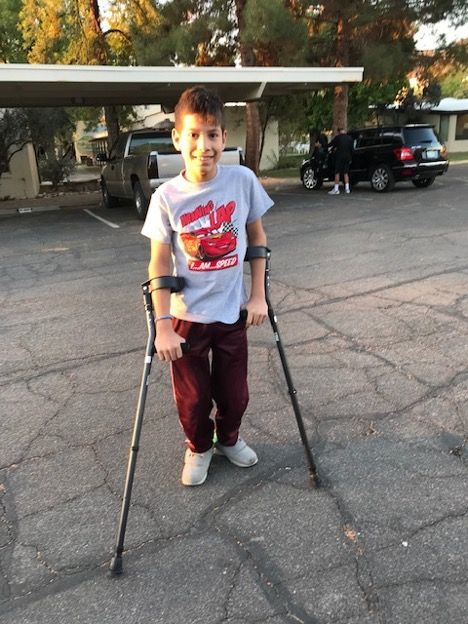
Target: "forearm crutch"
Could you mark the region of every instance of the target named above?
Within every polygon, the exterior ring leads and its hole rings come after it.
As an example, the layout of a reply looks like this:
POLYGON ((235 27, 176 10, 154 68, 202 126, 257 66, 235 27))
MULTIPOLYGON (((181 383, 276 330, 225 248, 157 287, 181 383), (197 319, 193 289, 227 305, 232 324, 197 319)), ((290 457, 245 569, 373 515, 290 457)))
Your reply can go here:
POLYGON ((316 467, 307 437, 302 416, 297 398, 297 392, 294 387, 292 379, 280 335, 276 316, 273 309, 270 298, 270 271, 271 267, 270 262, 271 252, 269 248, 264 246, 248 246, 245 260, 265 259, 266 263, 265 270, 265 294, 268 310, 268 315, 275 339, 287 384, 290 397, 301 439, 309 468, 309 476, 311 487, 319 487, 319 481, 316 467))
MULTIPOLYGON (((171 293, 180 291, 184 286, 184 279, 172 276, 163 276, 146 281, 142 284, 144 305, 148 332, 143 371, 138 400, 130 449, 121 511, 114 553, 109 568, 112 575, 119 575, 123 572, 122 563, 122 556, 124 549, 124 542, 131 497, 140 437, 142 427, 148 384, 153 358, 155 354, 155 343, 156 333, 151 292, 160 289, 169 289, 171 293)), ((190 346, 186 343, 181 343, 182 351, 186 352, 190 346)))

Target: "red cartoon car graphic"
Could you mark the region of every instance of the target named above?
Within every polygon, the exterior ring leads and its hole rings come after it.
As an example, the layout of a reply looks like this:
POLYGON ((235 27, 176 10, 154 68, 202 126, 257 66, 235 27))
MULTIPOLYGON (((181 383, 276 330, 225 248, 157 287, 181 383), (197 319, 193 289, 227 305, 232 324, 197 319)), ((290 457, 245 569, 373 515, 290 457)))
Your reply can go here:
POLYGON ((234 233, 230 231, 222 232, 214 232, 209 228, 202 228, 196 231, 180 234, 186 251, 191 257, 203 260, 210 260, 222 257, 236 249, 236 237, 234 233))

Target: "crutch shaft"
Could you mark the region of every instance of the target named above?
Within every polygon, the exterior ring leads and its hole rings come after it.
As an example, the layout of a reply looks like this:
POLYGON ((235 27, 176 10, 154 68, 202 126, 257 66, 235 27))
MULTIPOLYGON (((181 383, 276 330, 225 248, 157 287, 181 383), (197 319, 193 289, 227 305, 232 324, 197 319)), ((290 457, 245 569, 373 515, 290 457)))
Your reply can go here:
POLYGON ((121 511, 116 541, 115 552, 110 564, 110 570, 114 575, 122 573, 122 555, 124 548, 124 543, 131 498, 141 431, 142 427, 148 384, 148 380, 151 370, 152 361, 155 351, 154 343, 155 337, 154 321, 151 306, 145 298, 145 307, 148 329, 148 337, 145 354, 145 360, 140 387, 128 463, 121 511))
POLYGON ((309 468, 309 477, 312 485, 317 485, 317 472, 316 467, 307 437, 297 398, 297 392, 294 387, 287 360, 283 345, 281 339, 277 323, 275 314, 268 299, 267 298, 269 320, 274 334, 275 340, 277 346, 291 401, 301 439, 304 449, 309 468))
POLYGON ((315 487, 319 485, 318 477, 316 467, 306 433, 304 424, 296 394, 297 394, 293 384, 286 356, 282 343, 276 317, 270 299, 270 271, 271 267, 270 262, 271 252, 267 247, 261 246, 254 246, 247 249, 246 259, 251 260, 258 258, 265 259, 265 278, 264 282, 265 290, 265 295, 268 311, 268 316, 272 327, 283 370, 285 376, 292 405, 309 468, 309 476, 311 485, 315 487))

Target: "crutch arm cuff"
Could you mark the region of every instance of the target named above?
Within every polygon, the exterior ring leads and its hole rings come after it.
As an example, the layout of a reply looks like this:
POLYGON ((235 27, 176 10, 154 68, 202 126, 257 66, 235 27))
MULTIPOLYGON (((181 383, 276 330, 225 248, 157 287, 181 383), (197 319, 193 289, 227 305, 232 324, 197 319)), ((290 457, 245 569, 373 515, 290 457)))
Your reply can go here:
POLYGON ((185 281, 183 277, 171 276, 161 276, 152 278, 142 284, 143 287, 149 288, 151 292, 155 290, 163 289, 167 289, 171 292, 178 292, 182 290, 185 285, 185 281))
POLYGON ((246 252, 244 260, 247 261, 260 258, 267 259, 271 256, 271 251, 268 247, 264 246, 248 246, 246 252))

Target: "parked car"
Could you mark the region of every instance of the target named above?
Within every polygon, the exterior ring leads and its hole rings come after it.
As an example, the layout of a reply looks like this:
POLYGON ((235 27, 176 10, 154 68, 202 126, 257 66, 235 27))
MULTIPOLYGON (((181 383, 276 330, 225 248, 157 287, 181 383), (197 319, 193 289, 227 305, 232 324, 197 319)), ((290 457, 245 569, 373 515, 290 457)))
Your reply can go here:
MULTIPOLYGON (((164 182, 179 174, 184 167, 183 158, 173 145, 170 131, 145 129, 121 133, 111 150, 109 156, 105 154, 98 154, 99 160, 106 163, 101 172, 101 188, 104 207, 110 208, 114 207, 120 199, 133 199, 137 215, 141 220, 145 218, 153 191, 164 182)), ((243 164, 242 150, 236 147, 225 149, 219 163, 228 165, 243 164)))
MULTIPOLYGON (((402 126, 384 126, 356 129, 349 132, 354 141, 354 150, 350 170, 350 181, 352 186, 361 181, 369 181, 373 190, 377 192, 386 192, 392 190, 396 182, 410 181, 418 188, 428 188, 438 175, 442 175, 449 169, 445 146, 440 142, 432 126, 427 124, 415 124, 402 126)), ((300 176, 305 188, 312 190, 320 189, 324 181, 334 180, 334 152, 328 152, 320 164, 314 156, 303 161, 300 171, 300 176)))

